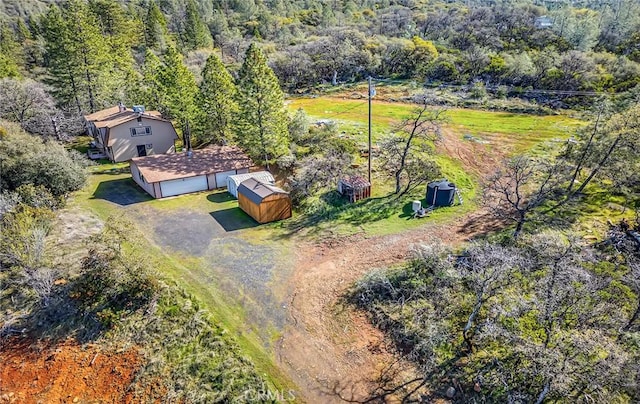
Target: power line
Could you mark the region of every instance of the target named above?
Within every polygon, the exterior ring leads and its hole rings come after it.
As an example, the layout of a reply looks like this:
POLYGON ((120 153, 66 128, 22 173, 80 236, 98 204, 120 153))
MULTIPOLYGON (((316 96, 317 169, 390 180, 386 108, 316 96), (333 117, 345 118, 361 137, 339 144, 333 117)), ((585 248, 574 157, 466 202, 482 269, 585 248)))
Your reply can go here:
MULTIPOLYGON (((584 91, 562 90, 529 89, 518 89, 518 87, 512 86, 505 86, 508 93, 527 94, 556 95, 581 96, 599 96, 603 95, 607 96, 612 94, 602 91, 584 91)), ((467 90, 470 86, 466 85, 444 84, 433 84, 425 83, 421 86, 424 88, 450 88, 467 90)), ((387 78, 376 78, 372 77, 372 80, 376 82, 392 84, 407 84, 408 80, 387 78)), ((499 89, 499 85, 495 85, 491 86, 486 86, 487 90, 495 91, 499 89)))
POLYGON ((366 101, 364 102, 348 108, 339 112, 331 112, 333 116, 340 115, 348 112, 359 107, 364 105, 368 103, 368 101, 366 101))

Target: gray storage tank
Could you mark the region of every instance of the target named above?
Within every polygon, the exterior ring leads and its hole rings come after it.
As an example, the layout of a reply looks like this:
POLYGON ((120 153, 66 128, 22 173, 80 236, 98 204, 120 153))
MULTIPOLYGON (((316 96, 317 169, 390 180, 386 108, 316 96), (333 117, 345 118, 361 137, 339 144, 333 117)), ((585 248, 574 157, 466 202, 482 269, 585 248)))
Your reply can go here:
POLYGON ((426 204, 434 207, 449 206, 453 205, 454 199, 456 192, 456 188, 455 184, 445 179, 444 180, 434 181, 427 184, 426 199, 426 204))

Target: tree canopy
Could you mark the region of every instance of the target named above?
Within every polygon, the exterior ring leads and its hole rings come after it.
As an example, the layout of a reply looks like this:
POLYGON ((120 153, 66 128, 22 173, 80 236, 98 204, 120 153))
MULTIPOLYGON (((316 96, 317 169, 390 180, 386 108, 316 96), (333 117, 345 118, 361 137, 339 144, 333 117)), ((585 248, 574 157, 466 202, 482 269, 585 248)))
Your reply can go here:
POLYGON ((246 52, 245 59, 238 75, 238 89, 237 96, 238 112, 236 116, 236 127, 237 141, 252 157, 267 164, 287 153, 289 142, 287 123, 287 117, 284 107, 284 96, 277 79, 271 68, 267 64, 267 60, 263 52, 256 44, 252 44, 246 52))

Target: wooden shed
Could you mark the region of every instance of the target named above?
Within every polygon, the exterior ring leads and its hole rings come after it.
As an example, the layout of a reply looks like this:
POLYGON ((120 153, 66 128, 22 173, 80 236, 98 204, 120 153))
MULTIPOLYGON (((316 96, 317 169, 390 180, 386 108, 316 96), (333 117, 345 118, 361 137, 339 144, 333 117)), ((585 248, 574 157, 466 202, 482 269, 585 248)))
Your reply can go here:
POLYGON ((359 200, 369 198, 371 193, 371 184, 367 180, 359 176, 356 175, 340 179, 338 183, 338 192, 342 195, 346 197, 350 202, 354 203, 359 200))
POLYGON ((291 217, 292 208, 289 193, 273 185, 263 183, 253 178, 249 178, 241 183, 237 190, 239 207, 246 213, 260 223, 266 223, 286 219, 291 217))

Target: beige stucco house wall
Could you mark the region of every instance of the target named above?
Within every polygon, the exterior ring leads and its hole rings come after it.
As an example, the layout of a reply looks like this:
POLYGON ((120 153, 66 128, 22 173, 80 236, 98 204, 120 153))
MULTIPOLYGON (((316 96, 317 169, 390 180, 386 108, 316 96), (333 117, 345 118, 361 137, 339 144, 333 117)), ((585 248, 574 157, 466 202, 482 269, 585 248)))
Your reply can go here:
POLYGON ((179 137, 170 121, 160 120, 156 118, 141 117, 140 120, 134 119, 110 128, 109 129, 107 146, 114 161, 118 162, 131 160, 129 159, 145 155, 161 154, 175 152, 175 141, 179 137), (138 153, 138 147, 145 147, 145 154, 138 153))
POLYGON ((122 105, 113 107, 85 116, 87 131, 93 138, 97 149, 101 150, 109 159, 115 162, 127 161, 135 157, 157 154, 162 154, 175 152, 175 141, 179 138, 171 121, 162 118, 158 111, 135 111, 122 105))

